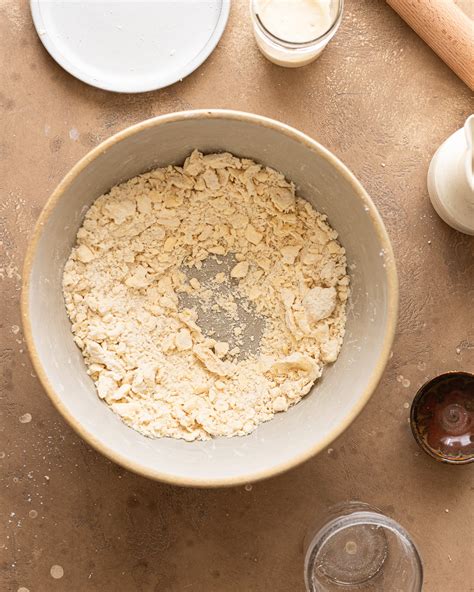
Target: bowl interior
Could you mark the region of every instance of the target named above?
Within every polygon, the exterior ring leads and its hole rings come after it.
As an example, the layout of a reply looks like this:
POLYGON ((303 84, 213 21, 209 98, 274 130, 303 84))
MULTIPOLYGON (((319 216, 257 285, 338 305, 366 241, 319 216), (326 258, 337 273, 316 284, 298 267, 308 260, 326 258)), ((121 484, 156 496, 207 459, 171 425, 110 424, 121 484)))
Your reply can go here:
POLYGON ((83 437, 120 464, 150 476, 182 484, 213 485, 240 483, 269 475, 300 462, 330 443, 354 418, 367 401, 383 370, 391 344, 396 306, 396 280, 391 251, 380 219, 372 203, 355 180, 333 156, 290 128, 256 117, 221 114, 155 119, 131 128, 90 154, 63 182, 44 212, 31 254, 25 312, 30 329, 30 346, 36 367, 55 404, 83 437), (126 426, 97 396, 92 382, 86 373, 81 353, 74 343, 64 305, 61 287, 62 272, 85 212, 96 198, 119 182, 155 167, 181 163, 195 147, 204 152, 225 151, 251 158, 281 171, 296 184, 299 194, 328 216, 330 224, 339 232, 341 242, 346 249, 352 282, 345 341, 337 362, 327 368, 310 393, 295 407, 264 424, 249 436, 190 443, 171 439, 149 439, 126 426))

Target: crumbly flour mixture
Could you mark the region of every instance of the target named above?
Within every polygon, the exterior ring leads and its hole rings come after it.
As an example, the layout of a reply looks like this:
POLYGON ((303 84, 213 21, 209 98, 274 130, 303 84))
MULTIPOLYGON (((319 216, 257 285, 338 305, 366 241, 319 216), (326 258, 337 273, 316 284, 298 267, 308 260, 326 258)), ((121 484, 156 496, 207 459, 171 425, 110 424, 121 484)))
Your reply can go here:
POLYGON ((298 402, 321 374, 325 364, 336 361, 344 336, 345 306, 349 291, 345 254, 325 216, 315 211, 309 203, 295 195, 295 187, 277 171, 227 153, 204 155, 195 150, 181 167, 170 166, 143 174, 119 185, 96 200, 87 213, 63 274, 64 296, 73 331, 99 395, 128 425, 149 436, 182 438, 189 440, 248 434, 259 425, 298 402), (228 337, 225 341, 212 326, 214 318, 223 318, 228 337), (205 280, 198 277, 207 268, 205 280))

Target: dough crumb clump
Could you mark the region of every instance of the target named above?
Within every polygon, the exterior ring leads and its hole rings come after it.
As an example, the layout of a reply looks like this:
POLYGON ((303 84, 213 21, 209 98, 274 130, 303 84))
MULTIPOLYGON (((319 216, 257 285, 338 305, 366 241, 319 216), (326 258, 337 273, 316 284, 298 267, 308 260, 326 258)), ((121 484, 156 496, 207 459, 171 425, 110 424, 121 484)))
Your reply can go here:
POLYGON ((345 254, 326 218, 296 194, 294 185, 274 169, 225 153, 203 155, 195 150, 181 166, 170 166, 145 173, 116 186, 96 200, 88 210, 64 270, 63 291, 72 330, 98 394, 126 424, 148 436, 206 440, 212 437, 245 435, 302 399, 321 375, 325 364, 335 362, 343 342, 349 286, 345 254), (248 349, 244 343, 249 328, 238 324, 238 302, 264 322, 259 344, 252 333, 248 349), (209 330, 199 313, 200 307, 233 322, 231 336, 225 339, 209 330), (217 266, 209 283, 201 280, 199 273, 210 260, 217 266), (196 307, 184 299, 193 297, 196 307))

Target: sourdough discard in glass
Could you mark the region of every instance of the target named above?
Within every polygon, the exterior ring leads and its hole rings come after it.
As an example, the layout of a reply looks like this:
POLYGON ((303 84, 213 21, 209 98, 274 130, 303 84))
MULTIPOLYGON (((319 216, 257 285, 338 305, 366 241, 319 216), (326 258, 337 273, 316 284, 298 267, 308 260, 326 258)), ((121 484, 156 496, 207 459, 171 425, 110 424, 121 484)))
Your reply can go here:
POLYGON ((260 50, 271 62, 281 66, 293 68, 308 64, 317 58, 335 34, 341 22, 343 10, 343 0, 250 0, 250 9, 255 39, 260 50))

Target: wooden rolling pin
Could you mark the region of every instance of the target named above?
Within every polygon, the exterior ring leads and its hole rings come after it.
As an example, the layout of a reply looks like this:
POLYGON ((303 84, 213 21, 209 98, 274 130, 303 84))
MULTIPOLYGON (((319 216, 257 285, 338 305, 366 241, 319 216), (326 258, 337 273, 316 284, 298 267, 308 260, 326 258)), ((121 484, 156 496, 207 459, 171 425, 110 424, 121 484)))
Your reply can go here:
POLYGON ((474 22, 451 0, 385 0, 400 16, 473 91, 474 89, 474 22))

